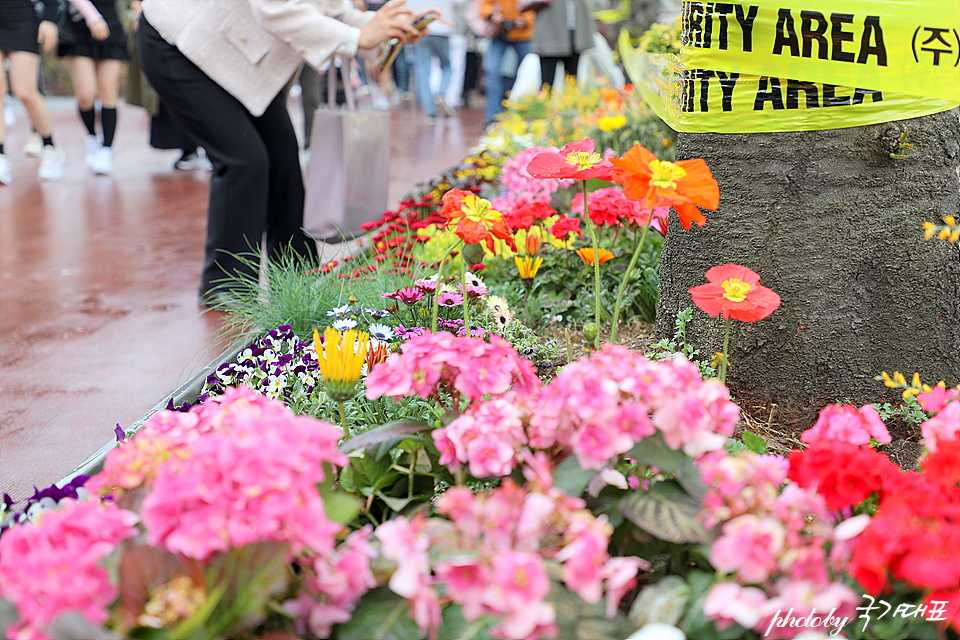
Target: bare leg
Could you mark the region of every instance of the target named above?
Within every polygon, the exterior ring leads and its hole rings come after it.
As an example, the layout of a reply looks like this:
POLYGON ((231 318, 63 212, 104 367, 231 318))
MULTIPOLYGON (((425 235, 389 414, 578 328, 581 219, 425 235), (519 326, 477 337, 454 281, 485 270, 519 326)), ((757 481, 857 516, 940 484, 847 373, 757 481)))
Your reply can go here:
POLYGON ((38 54, 20 51, 13 51, 6 54, 10 62, 10 84, 13 95, 21 101, 26 109, 35 130, 42 136, 46 138, 52 136, 52 121, 45 98, 39 91, 37 79, 39 62, 40 58, 38 54))

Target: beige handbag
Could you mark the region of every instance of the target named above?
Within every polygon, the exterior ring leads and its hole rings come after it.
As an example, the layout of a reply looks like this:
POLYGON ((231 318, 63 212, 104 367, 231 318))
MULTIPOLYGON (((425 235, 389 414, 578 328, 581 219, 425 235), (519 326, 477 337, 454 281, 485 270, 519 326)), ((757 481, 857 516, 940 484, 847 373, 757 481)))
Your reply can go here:
POLYGON ((306 170, 305 189, 304 229, 308 235, 320 241, 336 242, 362 235, 360 225, 380 219, 387 207, 389 179, 390 137, 390 112, 357 105, 350 79, 350 68, 353 59, 341 60, 340 70, 347 102, 346 108, 336 106, 337 68, 334 61, 327 70, 328 90, 327 105, 316 110, 311 135, 311 157, 306 170))

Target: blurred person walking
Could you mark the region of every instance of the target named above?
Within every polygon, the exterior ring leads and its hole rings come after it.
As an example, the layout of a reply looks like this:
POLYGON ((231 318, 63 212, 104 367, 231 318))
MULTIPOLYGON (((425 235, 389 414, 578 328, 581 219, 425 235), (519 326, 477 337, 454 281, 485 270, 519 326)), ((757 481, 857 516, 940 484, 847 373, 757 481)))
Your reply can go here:
POLYGON ((503 110, 503 101, 506 95, 504 78, 501 67, 506 50, 513 48, 520 62, 531 50, 531 39, 533 35, 536 12, 532 10, 520 11, 519 0, 481 0, 480 16, 496 25, 497 32, 492 38, 484 56, 485 90, 486 95, 485 120, 488 125, 493 122, 495 116, 503 110))
MULTIPOLYGON (((410 47, 413 58, 415 89, 418 103, 425 116, 427 124, 434 124, 437 116, 450 117, 455 115, 454 109, 447 104, 445 96, 449 88, 452 76, 452 69, 450 55, 450 37, 454 31, 454 24, 445 20, 435 20, 427 26, 427 34, 410 47), (432 75, 434 60, 438 62, 441 76, 438 90, 434 90, 432 84, 432 75)), ((454 16, 453 4, 452 0, 408 0, 408 5, 413 10, 421 13, 432 7, 437 9, 443 16, 454 16)))
POLYGON ((315 0, 309 3, 286 0, 143 0, 139 32, 141 63, 148 78, 169 109, 206 150, 214 166, 211 182, 205 257, 199 291, 201 305, 228 309, 233 303, 228 284, 239 277, 256 281, 259 269, 241 256, 259 248, 265 237, 267 259, 277 259, 290 249, 308 262, 319 262, 317 243, 303 232, 304 189, 297 138, 286 104, 285 88, 304 60, 320 69, 335 55, 351 57, 361 50, 373 50, 392 38, 414 41, 420 33, 411 26, 414 17, 401 0, 391 0, 377 13, 360 11, 344 0, 315 0))
MULTIPOLYGON (((69 20, 70 38, 61 38, 57 54, 66 61, 69 67, 80 118, 86 130, 86 164, 94 174, 109 175, 113 174, 113 160, 112 147, 117 125, 117 105, 123 61, 128 60, 126 35, 120 21, 115 0, 92 0, 94 13, 84 13, 78 0, 70 0, 70 6, 76 9, 70 11, 69 20), (97 132, 96 101, 100 101, 100 133, 97 132)), ((131 9, 138 13, 139 0, 132 0, 131 9)))
MULTIPOLYGON (((11 93, 23 103, 35 131, 40 135, 42 143, 38 180, 58 180, 63 177, 64 157, 62 150, 53 141, 52 122, 46 100, 39 90, 38 77, 40 62, 40 48, 49 53, 56 49, 58 42, 57 14, 58 10, 58 0, 43 0, 41 16, 31 0, 0 0, 0 96, 6 96, 8 90, 7 75, 2 69, 9 62, 9 88, 11 93)), ((12 184, 12 171, 4 146, 7 129, 6 117, 0 119, 0 184, 12 184)))
POLYGON ((594 46, 593 36, 594 30, 589 7, 586 0, 553 0, 545 4, 541 4, 536 10, 536 26, 534 30, 531 51, 539 56, 542 83, 552 88, 558 64, 562 64, 566 76, 577 76, 580 53, 594 46))

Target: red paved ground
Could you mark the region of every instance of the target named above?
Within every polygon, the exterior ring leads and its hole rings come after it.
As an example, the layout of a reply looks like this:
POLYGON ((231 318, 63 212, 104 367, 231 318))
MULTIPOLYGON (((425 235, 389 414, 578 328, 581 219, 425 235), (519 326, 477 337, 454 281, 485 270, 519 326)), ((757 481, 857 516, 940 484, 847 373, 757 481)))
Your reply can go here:
MULTIPOLYGON (((82 127, 71 99, 52 99, 56 140, 67 152, 66 176, 57 183, 37 183, 37 161, 20 153, 30 128, 23 109, 7 136, 6 151, 14 166, 14 184, 0 187, 0 491, 19 499, 63 477, 112 438, 115 424, 128 426, 198 372, 222 350, 224 339, 216 340, 222 317, 216 313, 203 313, 196 303, 208 194, 207 173, 172 171, 178 152, 152 150, 147 146, 149 118, 142 109, 121 105, 115 146, 116 173, 109 177, 90 175, 84 164, 82 127)), ((430 128, 408 102, 392 112, 390 207, 395 205, 409 188, 464 158, 482 133, 482 110, 469 109, 430 128)), ((298 127, 303 113, 295 99, 290 108, 298 127)))

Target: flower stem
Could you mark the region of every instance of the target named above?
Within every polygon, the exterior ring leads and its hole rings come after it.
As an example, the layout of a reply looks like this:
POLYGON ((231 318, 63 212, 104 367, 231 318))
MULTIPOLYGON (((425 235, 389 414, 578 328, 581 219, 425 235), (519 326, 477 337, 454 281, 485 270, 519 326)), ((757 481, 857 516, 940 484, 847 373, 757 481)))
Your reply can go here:
POLYGON ((438 268, 436 287, 433 295, 432 314, 432 332, 436 335, 438 326, 439 304, 439 297, 441 289, 442 277, 443 271, 444 259, 441 255, 438 268))
POLYGON ((461 240, 461 247, 460 254, 462 270, 461 276, 462 300, 464 319, 465 337, 470 337, 471 333, 470 328, 468 308, 468 298, 466 284, 466 279, 467 263, 464 254, 465 245, 461 240))
POLYGON ((727 359, 729 336, 731 320, 728 316, 725 322, 725 333, 723 349, 723 356, 720 365, 720 381, 725 384, 727 369, 727 359))
POLYGON ((345 408, 345 402, 341 400, 338 402, 340 418, 340 424, 344 434, 348 434, 347 428, 345 408))
POLYGON ((653 212, 651 209, 648 222, 636 247, 629 263, 622 277, 615 304, 613 313, 610 337, 610 342, 614 343, 616 336, 622 302, 626 287, 629 281, 629 277, 639 258, 652 222, 653 216, 653 212))
MULTIPOLYGON (((590 233, 594 254, 595 290, 595 314, 597 327, 599 328, 601 321, 600 290, 600 267, 598 239, 588 214, 588 210, 587 197, 588 193, 586 180, 581 180, 584 204, 584 223, 590 233)), ((599 330, 594 340, 594 347, 599 349, 599 330)))

